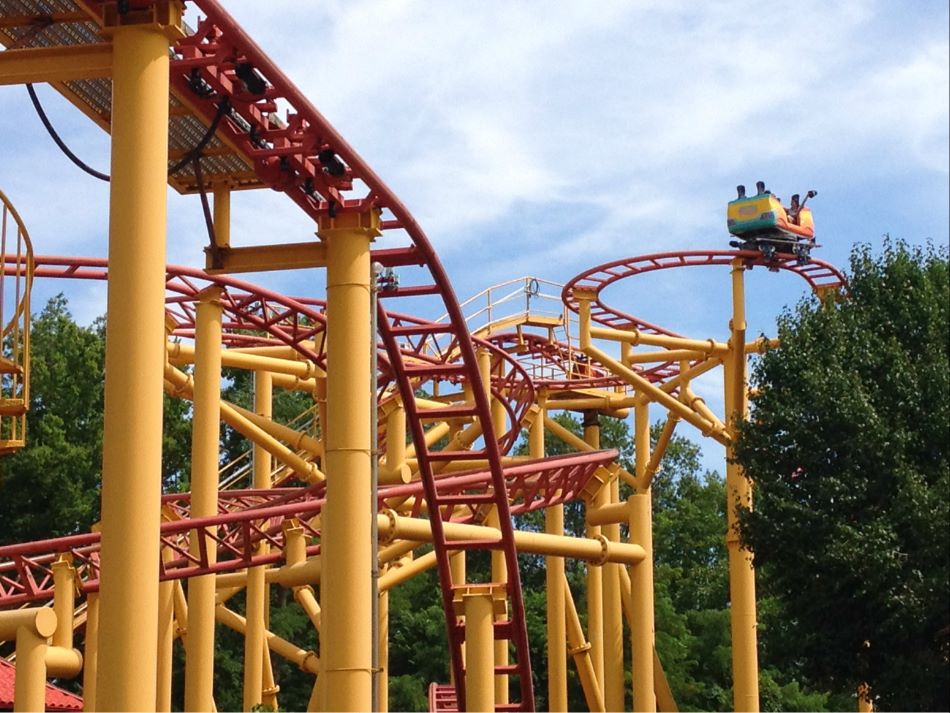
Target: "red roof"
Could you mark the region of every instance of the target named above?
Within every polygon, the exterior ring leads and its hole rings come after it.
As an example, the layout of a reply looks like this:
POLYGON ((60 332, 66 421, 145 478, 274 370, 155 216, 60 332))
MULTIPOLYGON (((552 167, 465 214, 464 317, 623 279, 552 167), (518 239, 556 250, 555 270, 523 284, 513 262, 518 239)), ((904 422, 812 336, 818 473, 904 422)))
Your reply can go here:
MULTIPOLYGON (((50 684, 46 685, 46 710, 51 711, 83 711, 83 705, 82 698, 50 684)), ((0 710, 12 710, 14 700, 15 678, 15 667, 0 657, 0 710)))

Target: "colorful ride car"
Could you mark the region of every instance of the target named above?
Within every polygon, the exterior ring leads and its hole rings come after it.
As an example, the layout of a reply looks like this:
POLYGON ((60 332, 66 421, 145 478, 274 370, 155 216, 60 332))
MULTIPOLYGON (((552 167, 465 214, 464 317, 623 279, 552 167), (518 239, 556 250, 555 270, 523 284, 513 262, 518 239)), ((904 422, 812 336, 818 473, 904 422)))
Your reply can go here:
POLYGON ((731 234, 749 241, 759 238, 782 238, 794 241, 806 240, 813 241, 815 233, 813 216, 810 209, 804 206, 806 200, 818 194, 814 191, 808 191, 805 200, 800 202, 798 194, 794 195, 790 206, 786 208, 776 196, 766 189, 763 181, 758 181, 757 186, 757 194, 746 197, 745 186, 737 186, 738 198, 729 202, 727 209, 727 227, 731 234))

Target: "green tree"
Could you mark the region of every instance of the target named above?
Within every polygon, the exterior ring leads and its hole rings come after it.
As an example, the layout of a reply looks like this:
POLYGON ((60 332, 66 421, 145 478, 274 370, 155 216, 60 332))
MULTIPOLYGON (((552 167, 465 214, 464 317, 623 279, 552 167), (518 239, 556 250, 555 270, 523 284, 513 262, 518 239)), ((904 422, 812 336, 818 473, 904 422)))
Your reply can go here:
POLYGON ((101 462, 104 354, 103 324, 99 322, 90 327, 81 327, 72 320, 65 297, 59 295, 51 299, 39 315, 34 316, 31 327, 30 409, 27 414, 27 447, 0 460, 0 543, 8 544, 83 532, 98 518, 101 462))
MULTIPOLYGON (((30 405, 27 415, 26 447, 0 460, 0 545, 84 532, 98 519, 101 481, 105 336, 105 321, 100 318, 88 327, 77 325, 69 311, 67 299, 61 294, 50 299, 42 311, 33 317, 31 329, 30 405)), ((178 490, 187 482, 190 465, 190 403, 166 396, 164 409, 163 460, 163 483, 166 490, 178 490)))
POLYGON ((799 669, 809 679, 836 692, 853 692, 860 681, 868 681, 881 709, 939 710, 948 708, 948 632, 950 628, 948 566, 950 560, 948 436, 950 429, 950 372, 948 368, 949 293, 947 248, 913 247, 889 239, 878 256, 866 246, 856 246, 851 255, 850 295, 838 304, 809 299, 782 315, 778 326, 782 346, 763 355, 753 370, 752 420, 742 426, 736 457, 756 486, 756 510, 741 514, 741 536, 754 553, 760 573, 760 591, 779 600, 785 621, 783 645, 772 652, 782 664, 799 669))
POLYGON ((446 626, 437 571, 429 570, 401 584, 389 592, 390 630, 389 649, 390 711, 428 711, 428 687, 431 682, 446 683, 450 680, 446 626))
MULTIPOLYGON (((717 473, 700 471, 698 446, 679 435, 670 441, 662 466, 653 482, 654 522, 654 565, 657 651, 678 704, 686 709, 717 710, 731 705, 731 682, 728 602, 728 571, 724 540, 725 489, 722 479, 717 473)), ((651 431, 655 440, 659 432, 655 426, 651 431)))

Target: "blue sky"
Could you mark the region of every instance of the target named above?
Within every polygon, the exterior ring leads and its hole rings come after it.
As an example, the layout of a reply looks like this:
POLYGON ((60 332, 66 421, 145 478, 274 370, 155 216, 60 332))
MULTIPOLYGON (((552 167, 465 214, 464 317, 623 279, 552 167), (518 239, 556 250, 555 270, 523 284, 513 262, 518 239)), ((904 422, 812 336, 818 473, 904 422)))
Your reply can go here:
MULTIPOLYGON (((439 251, 461 299, 502 280, 528 274, 563 281, 601 262, 650 252, 725 246, 724 208, 738 184, 764 179, 781 196, 818 188, 813 204, 822 258, 844 267, 853 242, 880 244, 884 232, 914 242, 948 243, 948 94, 950 94, 947 0, 768 3, 653 1, 550 2, 378 0, 301 2, 229 0, 228 9, 409 206, 439 251)), ((0 87, 2 146, 0 184, 26 220, 39 253, 105 255, 108 188, 74 169, 48 140, 21 87, 0 87)), ((694 337, 725 336, 728 271, 697 270, 695 275, 673 273, 616 288, 607 297, 624 310, 694 337)), ((308 240, 314 229, 288 200, 268 190, 235 197, 233 243, 308 240)), ((108 169, 108 139, 101 131, 48 89, 40 93, 63 137, 89 164, 108 169)), ((777 312, 803 295, 803 286, 787 275, 750 273, 750 332, 771 332, 777 312)), ((169 261, 199 266, 204 236, 198 199, 170 195, 169 261)), ((104 309, 102 285, 67 285, 76 316, 86 321, 104 309)), ((312 277, 264 276, 261 281, 295 295, 313 291, 312 277)), ((707 399, 715 408, 720 387, 710 378, 707 399)))

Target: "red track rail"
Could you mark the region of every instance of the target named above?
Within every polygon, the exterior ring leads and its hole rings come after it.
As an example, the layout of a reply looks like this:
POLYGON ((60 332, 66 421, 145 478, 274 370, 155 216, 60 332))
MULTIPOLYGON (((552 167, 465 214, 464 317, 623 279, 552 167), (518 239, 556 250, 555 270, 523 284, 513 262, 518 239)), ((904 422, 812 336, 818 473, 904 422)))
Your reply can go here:
MULTIPOLYGON (((602 300, 601 293, 608 286, 618 281, 653 271, 685 267, 730 266, 735 259, 741 259, 747 270, 759 265, 773 271, 782 270, 792 272, 803 278, 815 292, 839 289, 846 286, 846 279, 838 269, 826 262, 814 258, 802 266, 794 255, 780 254, 769 260, 757 251, 727 250, 705 250, 658 253, 621 259, 594 267, 576 276, 566 284, 562 291, 562 301, 574 313, 579 313, 579 305, 575 295, 576 290, 593 291, 596 296, 591 305, 591 317, 593 321, 611 328, 623 330, 636 329, 649 334, 680 336, 675 333, 610 306, 602 300)), ((679 362, 668 362, 644 371, 643 375, 653 381, 666 380, 679 374, 679 362)))
MULTIPOLYGON (((186 578, 203 574, 233 572, 252 566, 277 564, 283 560, 283 523, 291 518, 297 520, 310 538, 319 538, 320 532, 309 524, 323 510, 325 487, 321 484, 312 487, 230 491, 220 493, 217 516, 191 519, 189 493, 163 495, 163 521, 160 534, 162 545, 174 554, 170 560, 162 562, 159 574, 162 581, 186 578), (198 533, 199 551, 195 555, 189 548, 190 535, 198 533), (269 554, 259 554, 258 544, 264 540, 271 545, 269 554), (208 554, 216 551, 216 561, 211 563, 208 554)), ((79 590, 85 593, 98 591, 100 533, 83 534, 0 547, 0 609, 48 601, 53 595, 52 563, 61 555, 69 555, 77 570, 79 590)), ((527 462, 505 469, 505 491, 512 500, 511 513, 516 515, 567 502, 583 495, 594 472, 616 458, 616 451, 598 451, 527 462)), ((457 499, 452 522, 479 523, 484 519, 483 497, 494 489, 490 471, 481 470, 439 477, 440 493, 457 499)), ((422 482, 382 488, 378 501, 379 511, 387 510, 391 502, 413 498, 412 517, 421 515, 423 488, 422 482)), ((309 545, 307 555, 319 554, 320 545, 309 545)))
MULTIPOLYGON (((167 266, 166 271, 166 312, 176 323, 172 336, 194 338, 197 294, 206 288, 215 284, 223 289, 223 340, 228 346, 285 345, 293 347, 304 357, 325 367, 324 337, 325 331, 325 317, 321 311, 312 306, 240 280, 224 276, 209 276, 204 271, 180 266, 167 266), (306 344, 310 339, 316 343, 315 349, 306 344)), ((102 258, 37 256, 35 260, 35 278, 105 280, 108 276, 108 261, 102 258)), ((4 272, 10 272, 15 266, 3 263, 4 272)))
POLYGON ((742 260, 748 270, 758 265, 773 270, 783 270, 792 272, 805 279, 814 291, 838 288, 846 284, 845 278, 839 270, 826 262, 814 258, 808 263, 801 266, 793 255, 779 254, 767 261, 758 251, 726 250, 704 250, 658 253, 621 259, 592 268, 576 276, 566 284, 562 291, 562 299, 567 307, 577 314, 579 307, 573 292, 580 289, 594 291, 597 296, 592 305, 592 316, 597 322, 616 329, 636 328, 649 333, 679 336, 667 330, 606 305, 600 298, 600 293, 608 286, 620 280, 658 270, 685 267, 728 266, 737 258, 742 260))

